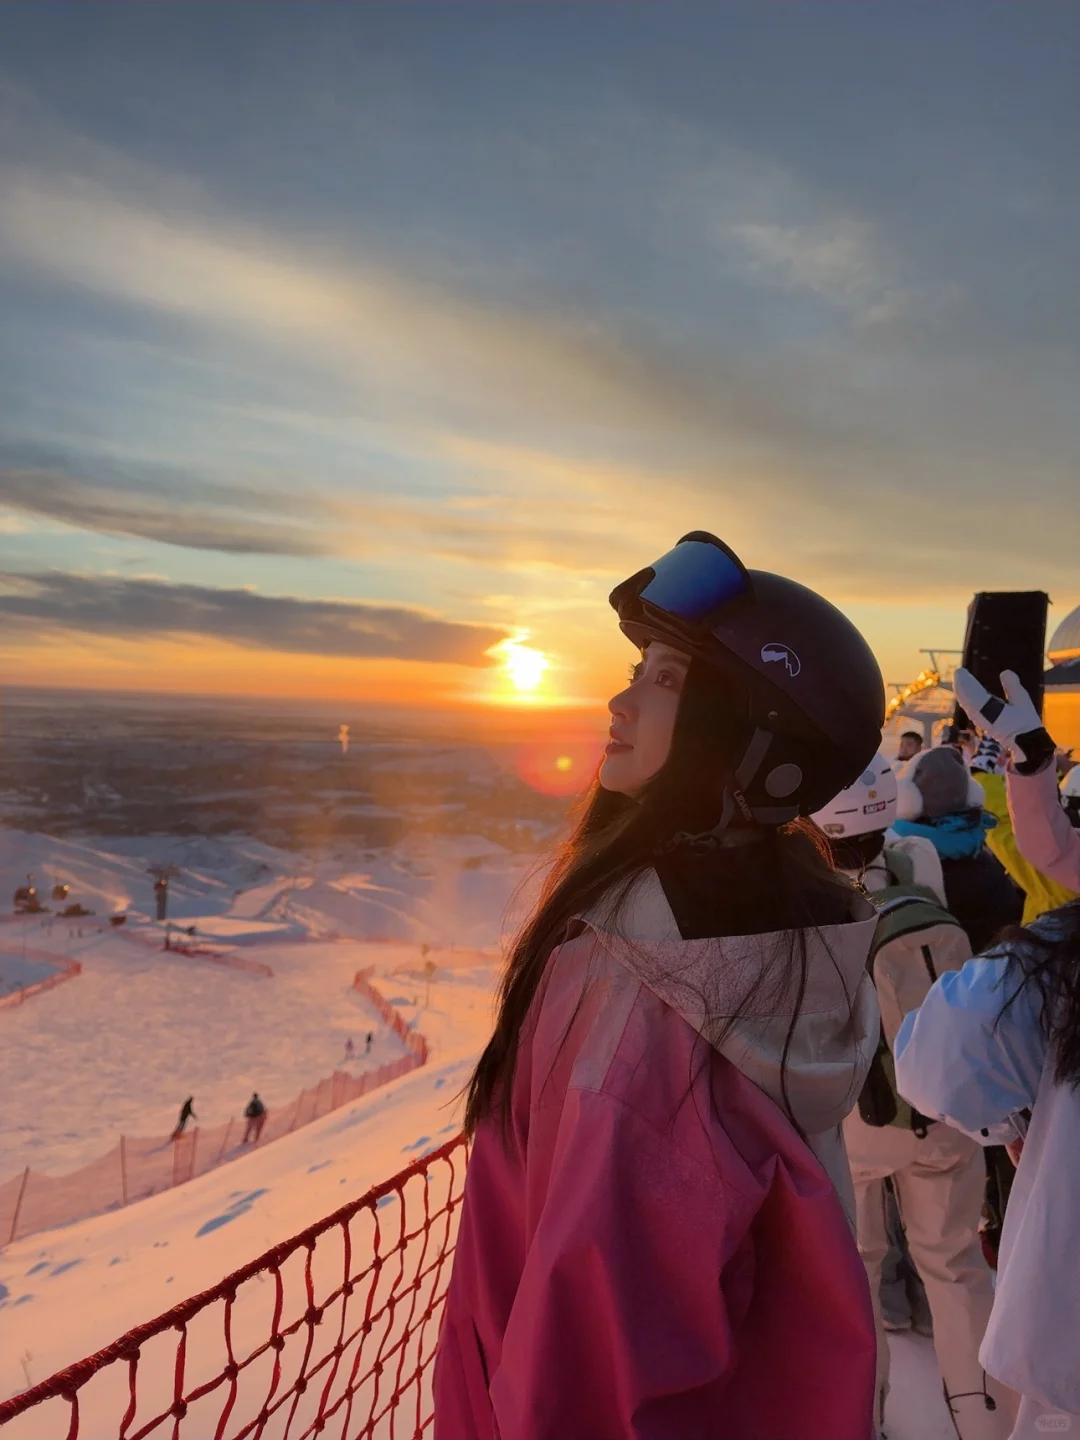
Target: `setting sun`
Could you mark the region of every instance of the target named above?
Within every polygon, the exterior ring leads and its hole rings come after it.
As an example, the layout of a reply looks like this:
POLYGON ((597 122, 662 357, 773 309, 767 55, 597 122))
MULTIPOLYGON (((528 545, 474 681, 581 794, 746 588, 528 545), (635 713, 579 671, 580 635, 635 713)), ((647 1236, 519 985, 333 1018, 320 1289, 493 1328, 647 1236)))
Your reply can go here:
POLYGON ((531 693, 537 689, 544 673, 549 668, 549 660, 546 655, 516 640, 509 639, 498 644, 491 653, 499 654, 504 672, 514 690, 520 693, 531 693))

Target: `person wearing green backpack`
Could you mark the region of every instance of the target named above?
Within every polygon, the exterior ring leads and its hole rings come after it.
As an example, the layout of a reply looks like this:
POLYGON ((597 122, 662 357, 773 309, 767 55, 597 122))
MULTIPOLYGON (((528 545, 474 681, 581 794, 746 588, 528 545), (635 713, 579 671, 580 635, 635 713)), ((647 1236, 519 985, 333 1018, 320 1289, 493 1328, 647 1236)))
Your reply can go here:
POLYGON ((983 1371, 977 1355, 992 1308, 993 1286, 978 1234, 986 1183, 982 1151, 975 1139, 919 1114, 897 1094, 891 1046, 905 1014, 919 1006, 939 973, 960 969, 972 952, 966 932, 946 908, 940 859, 931 842, 914 835, 890 843, 886 833, 896 817, 897 780, 889 761, 880 754, 863 775, 812 818, 829 840, 837 866, 862 883, 879 909, 879 918, 867 964, 878 995, 882 1023, 880 1044, 858 1104, 843 1125, 855 1192, 858 1245, 868 1274, 878 1336, 878 1425, 882 1425, 889 1386, 889 1354, 881 1310, 881 1274, 889 1247, 886 1218, 889 1189, 895 1195, 911 1257, 926 1290, 946 1400, 960 1440, 1006 1440, 1013 1426, 1015 1397, 983 1371))

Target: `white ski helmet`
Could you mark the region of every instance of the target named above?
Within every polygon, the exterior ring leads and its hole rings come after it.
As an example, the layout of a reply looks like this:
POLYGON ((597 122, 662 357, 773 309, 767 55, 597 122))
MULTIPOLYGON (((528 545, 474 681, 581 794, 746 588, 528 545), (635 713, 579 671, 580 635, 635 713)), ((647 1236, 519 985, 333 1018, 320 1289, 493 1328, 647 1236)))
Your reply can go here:
POLYGON ((897 782, 891 761, 879 752, 868 767, 853 783, 846 787, 827 805, 812 815, 812 819, 823 832, 832 838, 848 838, 887 829, 896 818, 897 782))

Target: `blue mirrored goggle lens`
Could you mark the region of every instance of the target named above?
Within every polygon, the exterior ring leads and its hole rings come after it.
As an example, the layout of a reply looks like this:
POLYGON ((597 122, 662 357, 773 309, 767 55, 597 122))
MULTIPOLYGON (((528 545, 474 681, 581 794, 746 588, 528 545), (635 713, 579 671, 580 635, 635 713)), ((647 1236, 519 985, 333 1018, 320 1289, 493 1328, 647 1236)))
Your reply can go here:
POLYGON ((732 601, 749 593, 749 581, 740 566, 723 550, 706 542, 686 541, 662 557, 651 566, 654 576, 640 593, 639 597, 667 613, 689 622, 699 622, 732 601))

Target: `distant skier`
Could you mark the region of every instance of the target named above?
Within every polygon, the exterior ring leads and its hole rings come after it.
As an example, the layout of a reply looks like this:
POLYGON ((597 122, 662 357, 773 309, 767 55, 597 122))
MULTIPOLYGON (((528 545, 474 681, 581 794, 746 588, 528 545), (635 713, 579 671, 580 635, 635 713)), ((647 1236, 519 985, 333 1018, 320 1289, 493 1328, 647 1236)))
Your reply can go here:
POLYGON ((355 1048, 353 1040, 350 1036, 346 1041, 345 1046, 345 1059, 347 1062, 353 1060, 355 1056, 355 1048))
POLYGON ((176 1127, 171 1137, 172 1141, 178 1139, 185 1129, 188 1119, 198 1119, 193 1108, 193 1097, 188 1096, 181 1109, 176 1127))
POLYGON ((267 1111, 257 1092, 253 1092, 251 1099, 244 1112, 245 1118, 247 1122, 242 1144, 258 1143, 265 1123, 267 1111))
POLYGON ((366 1036, 365 1055, 370 1054, 372 1049, 374 1036, 370 1031, 366 1036))

